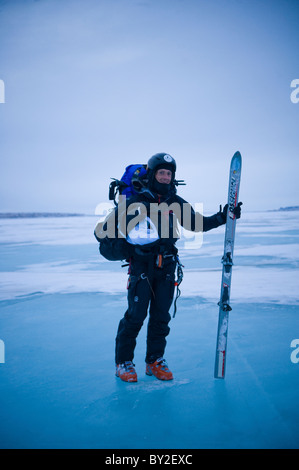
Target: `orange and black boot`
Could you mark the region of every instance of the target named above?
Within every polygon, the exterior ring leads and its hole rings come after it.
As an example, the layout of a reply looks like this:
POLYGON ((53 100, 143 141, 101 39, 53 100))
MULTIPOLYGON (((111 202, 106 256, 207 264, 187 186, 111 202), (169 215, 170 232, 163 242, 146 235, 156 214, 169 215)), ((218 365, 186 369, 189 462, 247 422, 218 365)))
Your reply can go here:
POLYGON ((120 379, 126 382, 137 382, 137 374, 135 370, 134 365, 131 361, 126 361, 126 362, 119 364, 116 365, 116 376, 122 378, 120 379))
POLYGON ((146 374, 151 376, 152 375, 161 380, 171 380, 173 379, 173 375, 171 371, 169 369, 166 362, 164 358, 159 358, 153 363, 147 363, 146 366, 146 374))

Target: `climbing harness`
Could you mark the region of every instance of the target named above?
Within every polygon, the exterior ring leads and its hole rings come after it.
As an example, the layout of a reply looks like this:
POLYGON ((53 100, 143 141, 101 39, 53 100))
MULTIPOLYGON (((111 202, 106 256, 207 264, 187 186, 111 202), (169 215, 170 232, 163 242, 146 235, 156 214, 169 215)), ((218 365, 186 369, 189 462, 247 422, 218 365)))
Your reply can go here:
MULTIPOLYGON (((163 262, 164 258, 172 257, 176 262, 177 267, 176 276, 176 280, 174 281, 174 285, 176 288, 176 295, 174 301, 174 307, 173 318, 175 317, 177 309, 177 301, 181 294, 180 285, 183 280, 183 271, 184 265, 180 261, 178 254, 158 254, 156 258, 155 264, 157 268, 162 268, 164 263, 163 262)), ((146 280, 148 283, 153 296, 154 298, 155 295, 150 282, 149 277, 146 273, 141 273, 138 280, 146 280)), ((131 278, 131 258, 128 264, 124 264, 122 267, 129 266, 128 271, 128 275, 129 275, 128 279, 127 288, 128 289, 130 284, 131 278)))

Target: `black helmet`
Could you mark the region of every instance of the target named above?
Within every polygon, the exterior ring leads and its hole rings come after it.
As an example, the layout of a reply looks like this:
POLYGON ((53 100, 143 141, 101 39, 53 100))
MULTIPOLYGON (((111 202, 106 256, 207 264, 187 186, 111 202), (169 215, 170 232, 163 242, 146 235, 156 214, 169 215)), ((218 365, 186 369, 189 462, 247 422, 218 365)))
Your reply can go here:
POLYGON ((149 189, 162 195, 166 194, 170 190, 174 187, 174 182, 176 167, 176 163, 173 157, 166 153, 157 153, 151 157, 148 161, 147 167, 148 179, 148 185, 149 189), (158 183, 155 178, 156 171, 161 168, 170 170, 172 173, 171 184, 158 183))
POLYGON ((174 159, 171 155, 168 154, 163 152, 164 153, 158 153, 152 156, 148 161, 147 166, 148 170, 152 171, 154 173, 160 168, 164 168, 169 169, 171 170, 173 174, 173 178, 176 171, 176 163, 174 159))

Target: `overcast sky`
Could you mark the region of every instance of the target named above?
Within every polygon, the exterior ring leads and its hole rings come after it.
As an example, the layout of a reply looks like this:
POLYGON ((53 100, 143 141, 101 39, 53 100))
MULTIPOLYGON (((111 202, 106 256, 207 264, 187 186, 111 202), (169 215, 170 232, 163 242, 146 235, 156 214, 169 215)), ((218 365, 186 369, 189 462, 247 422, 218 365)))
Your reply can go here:
POLYGON ((299 204, 299 103, 291 102, 291 81, 299 78, 299 0, 76 0, 0 0, 0 78, 5 86, 5 102, 0 104, 0 211, 63 211, 93 213, 98 203, 107 201, 110 177, 120 177, 126 165, 132 163, 145 163, 152 154, 163 151, 170 153, 177 160, 177 178, 185 179, 187 186, 180 188, 180 195, 192 203, 203 202, 206 212, 217 211, 220 203, 226 203, 230 159, 237 149, 244 159, 240 195, 245 210, 270 209, 299 204))

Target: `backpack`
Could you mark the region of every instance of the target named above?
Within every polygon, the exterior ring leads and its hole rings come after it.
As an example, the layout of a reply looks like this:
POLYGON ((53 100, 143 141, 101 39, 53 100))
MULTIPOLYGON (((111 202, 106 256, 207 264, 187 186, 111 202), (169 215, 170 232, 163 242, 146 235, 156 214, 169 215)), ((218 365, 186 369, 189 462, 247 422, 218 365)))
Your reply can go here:
POLYGON ((100 241, 99 248, 100 254, 106 259, 110 261, 118 261, 127 260, 130 258, 131 252, 129 245, 125 239, 116 239, 118 238, 113 239, 106 237, 100 241))
POLYGON ((147 173, 146 166, 145 164, 131 164, 126 167, 125 171, 120 180, 113 178, 112 177, 113 181, 109 184, 109 200, 113 200, 115 205, 117 205, 117 194, 126 196, 127 199, 133 195, 137 194, 144 185, 144 181, 146 177, 147 173))
MULTIPOLYGON (((120 180, 113 178, 113 180, 109 186, 109 200, 113 200, 116 207, 118 204, 117 195, 123 195, 128 198, 137 193, 144 184, 141 180, 146 177, 147 173, 145 164, 132 164, 127 166, 120 180)), ((110 261, 119 261, 128 259, 131 256, 132 248, 126 240, 122 238, 110 238, 106 235, 103 239, 103 230, 109 218, 114 216, 115 209, 111 212, 110 212, 104 221, 98 223, 95 228, 94 233, 95 237, 99 243, 99 251, 104 258, 110 261)))
POLYGON ((131 248, 128 242, 123 238, 114 237, 112 238, 104 234, 107 229, 107 224, 109 224, 109 219, 115 216, 116 207, 106 216, 106 217, 103 221, 99 221, 96 225, 94 231, 94 235, 96 239, 99 243, 99 251, 102 256, 106 259, 110 261, 119 261, 129 259, 131 255, 131 248))

